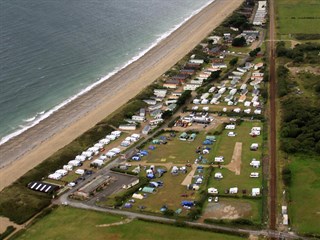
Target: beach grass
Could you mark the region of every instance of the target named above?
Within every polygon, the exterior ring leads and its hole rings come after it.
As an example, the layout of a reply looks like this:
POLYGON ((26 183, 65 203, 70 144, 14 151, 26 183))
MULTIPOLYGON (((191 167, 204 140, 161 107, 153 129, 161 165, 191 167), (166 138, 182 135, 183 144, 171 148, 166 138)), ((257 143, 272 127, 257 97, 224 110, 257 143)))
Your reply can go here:
POLYGON ((180 228, 170 225, 134 220, 126 223, 127 218, 104 213, 76 209, 68 207, 59 207, 40 221, 34 224, 21 235, 13 239, 22 240, 34 240, 46 238, 47 239, 80 239, 130 239, 134 240, 143 239, 151 239, 155 240, 160 239, 183 239, 187 240, 196 239, 210 239, 233 240, 242 239, 244 238, 224 234, 185 228, 180 228), (107 224, 122 222, 125 224, 114 226, 108 226, 107 224), (97 225, 105 225, 106 225, 100 227, 97 225))

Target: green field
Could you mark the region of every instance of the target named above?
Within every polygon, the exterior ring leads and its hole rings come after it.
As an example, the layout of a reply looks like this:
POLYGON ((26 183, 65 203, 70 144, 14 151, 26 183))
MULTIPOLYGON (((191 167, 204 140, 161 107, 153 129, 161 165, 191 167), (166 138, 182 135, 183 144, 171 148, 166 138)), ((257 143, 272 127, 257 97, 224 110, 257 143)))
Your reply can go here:
POLYGON ((97 227, 97 225, 108 224, 125 220, 125 217, 111 215, 92 211, 88 211, 66 207, 60 207, 29 228, 25 233, 16 239, 23 240, 29 240, 45 239, 49 240, 56 239, 62 240, 67 239, 76 239, 80 240, 85 239, 111 239, 115 240, 126 239, 136 240, 145 239, 150 239, 154 240, 161 239, 182 239, 186 240, 197 239, 212 239, 231 240, 244 239, 239 237, 226 235, 192 229, 182 228, 161 224, 147 222, 136 220, 122 225, 114 226, 97 227))
POLYGON ((289 216, 290 222, 295 230, 301 233, 315 233, 320 234, 319 222, 320 206, 319 202, 320 190, 320 156, 309 157, 306 155, 293 157, 292 161, 290 164, 290 168, 292 172, 292 181, 290 189, 291 202, 288 207, 289 211, 289 216))
MULTIPOLYGON (((169 162, 181 164, 185 164, 188 162, 193 163, 195 159, 199 156, 196 152, 197 147, 202 146, 202 143, 205 139, 205 132, 200 132, 196 137, 194 141, 183 141, 179 140, 179 135, 183 132, 177 132, 175 138, 172 138, 172 140, 167 142, 167 144, 159 144, 159 145, 151 143, 147 145, 145 149, 148 149, 148 146, 152 145, 157 148, 154 150, 149 150, 148 156, 144 157, 143 160, 147 160, 148 162, 155 163, 165 163, 169 162)), ((208 161, 212 160, 214 156, 213 151, 210 151, 210 153, 204 156, 208 161)), ((207 146, 211 148, 216 144, 207 146)))
POLYGON ((319 34, 318 26, 320 25, 320 17, 319 13, 320 5, 320 0, 276 0, 277 22, 277 26, 279 35, 300 34, 319 34))

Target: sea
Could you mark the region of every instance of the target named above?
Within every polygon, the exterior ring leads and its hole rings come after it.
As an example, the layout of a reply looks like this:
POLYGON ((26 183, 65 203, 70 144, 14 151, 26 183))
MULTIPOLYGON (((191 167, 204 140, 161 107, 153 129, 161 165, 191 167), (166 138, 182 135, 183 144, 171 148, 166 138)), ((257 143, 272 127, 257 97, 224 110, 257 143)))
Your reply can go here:
POLYGON ((214 0, 26 0, 0 0, 0 145, 30 128, 60 109, 69 102, 85 93, 101 82, 106 81, 114 74, 132 62, 138 59, 192 16, 214 0))

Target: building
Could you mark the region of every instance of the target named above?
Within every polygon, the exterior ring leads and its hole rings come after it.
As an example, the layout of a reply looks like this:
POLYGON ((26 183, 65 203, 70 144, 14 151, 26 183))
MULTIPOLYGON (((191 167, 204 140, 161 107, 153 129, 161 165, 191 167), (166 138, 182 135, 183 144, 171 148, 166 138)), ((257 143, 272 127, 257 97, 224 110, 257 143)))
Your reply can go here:
POLYGON ((151 127, 149 124, 145 126, 142 131, 142 134, 146 135, 151 131, 151 127))
POLYGON ((77 191, 73 194, 76 196, 85 198, 89 198, 90 196, 94 196, 96 192, 100 190, 105 188, 113 182, 115 181, 115 178, 113 177, 103 175, 99 175, 99 176, 92 180, 82 187, 77 191))
POLYGON ((119 126, 120 131, 121 130, 125 130, 132 131, 136 130, 136 125, 132 124, 123 124, 119 126))
POLYGON ((253 24, 254 25, 263 25, 265 22, 265 17, 267 13, 267 1, 258 1, 258 7, 254 17, 253 24))

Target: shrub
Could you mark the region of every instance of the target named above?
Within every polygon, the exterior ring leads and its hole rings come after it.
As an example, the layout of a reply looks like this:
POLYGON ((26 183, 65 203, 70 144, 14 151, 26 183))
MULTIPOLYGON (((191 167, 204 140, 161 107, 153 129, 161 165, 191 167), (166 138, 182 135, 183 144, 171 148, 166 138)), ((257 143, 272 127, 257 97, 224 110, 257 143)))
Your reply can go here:
POLYGON ((238 47, 242 47, 246 45, 246 39, 243 37, 236 37, 238 38, 234 38, 232 42, 232 46, 238 47))
POLYGON ((282 170, 282 179, 285 186, 290 186, 291 184, 291 180, 292 178, 291 173, 291 169, 290 171, 289 167, 284 167, 282 170))

